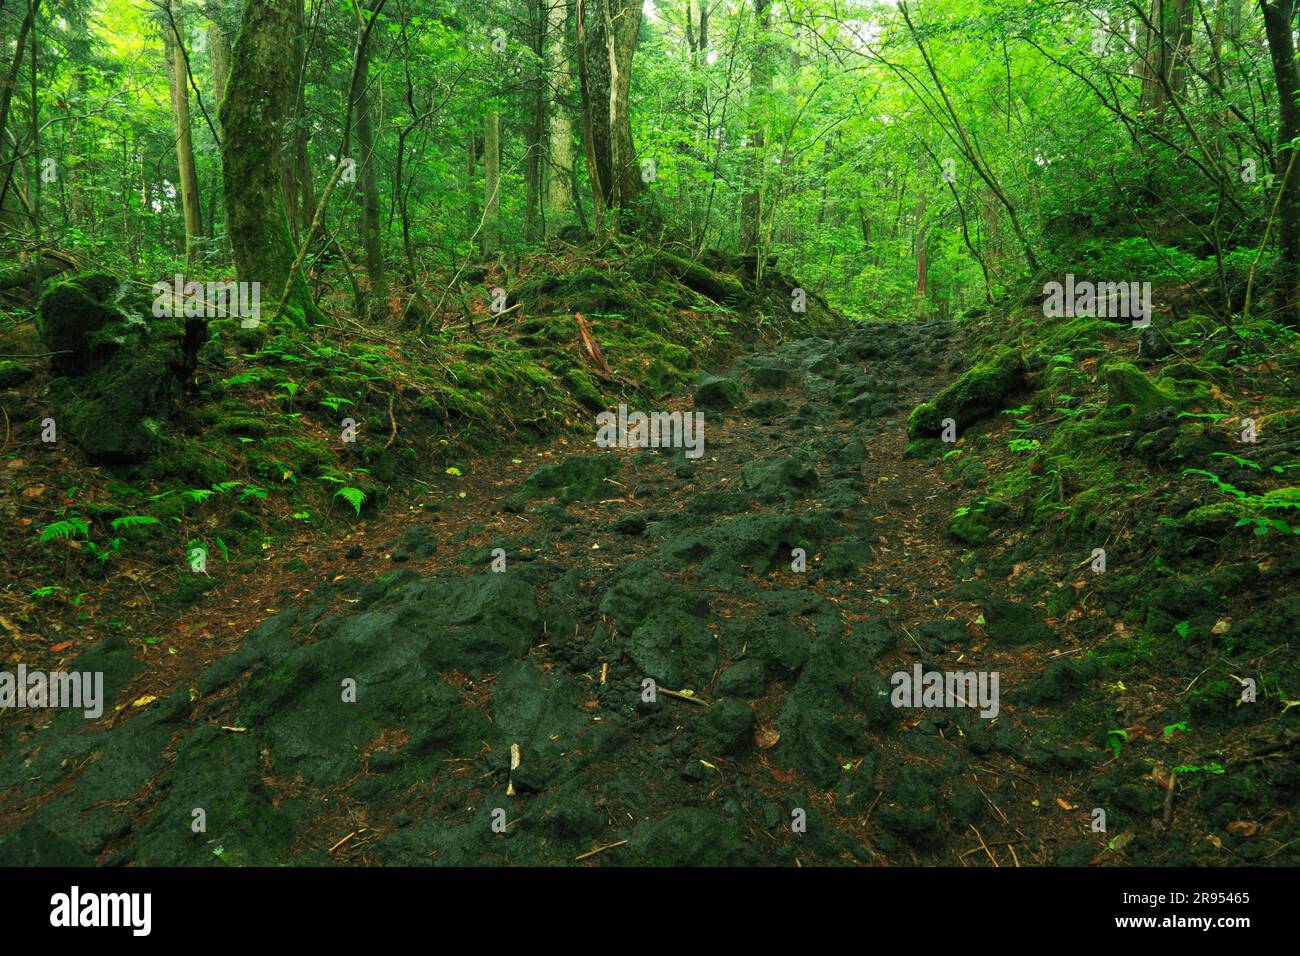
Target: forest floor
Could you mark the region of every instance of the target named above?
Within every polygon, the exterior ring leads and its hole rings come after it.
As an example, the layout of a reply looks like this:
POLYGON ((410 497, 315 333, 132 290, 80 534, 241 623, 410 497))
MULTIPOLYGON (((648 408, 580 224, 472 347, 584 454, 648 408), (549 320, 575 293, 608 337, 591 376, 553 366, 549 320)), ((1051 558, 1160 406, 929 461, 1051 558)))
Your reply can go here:
MULTIPOLYGON (((679 449, 599 449, 571 432, 463 457, 452 497, 439 488, 397 500, 326 545, 304 532, 258 564, 235 567, 184 611, 154 610, 163 644, 141 660, 132 644, 110 636, 71 666, 103 672, 116 710, 87 730, 80 714, 4 716, 1 782, 0 853, 8 862, 192 864, 923 864, 991 866, 1297 862, 1294 810, 1272 804, 1266 780, 1247 727, 1227 727, 1189 752, 1187 728, 1169 730, 1187 681, 1172 667, 1138 679, 1083 658, 1125 629, 1097 593, 1078 548, 1036 541, 1034 561, 1006 563, 957 543, 948 528, 966 483, 909 447, 907 412, 956 378, 972 346, 956 324, 940 322, 861 323, 827 338, 802 338, 746 351, 723 379, 705 377, 695 393, 639 410, 706 410, 704 457, 691 460, 679 449), (922 670, 998 675, 996 717, 967 706, 896 708, 890 675, 922 670), (1178 783, 1208 748, 1230 765, 1223 781, 1178 783), (1017 584, 1037 573, 1073 599, 1047 608, 1017 584)), ((1006 417, 978 426, 1000 448, 1014 426, 1006 417)))

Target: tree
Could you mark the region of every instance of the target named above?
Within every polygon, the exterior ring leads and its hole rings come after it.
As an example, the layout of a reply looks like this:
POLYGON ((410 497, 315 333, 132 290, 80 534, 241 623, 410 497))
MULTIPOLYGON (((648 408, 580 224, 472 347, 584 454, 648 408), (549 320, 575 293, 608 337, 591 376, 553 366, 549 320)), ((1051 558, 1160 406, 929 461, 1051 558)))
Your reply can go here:
MULTIPOLYGON (((360 153, 358 165, 361 174, 362 234, 366 267, 372 300, 381 304, 387 300, 387 284, 380 238, 380 203, 378 183, 379 162, 376 154, 369 77, 369 55, 366 25, 359 8, 354 8, 357 22, 357 44, 355 53, 354 106, 357 140, 360 153)), ((372 13, 377 9, 378 0, 372 0, 368 7, 372 13)))
POLYGON ((754 34, 751 52, 749 105, 749 139, 750 155, 746 189, 741 200, 740 247, 743 254, 756 252, 762 236, 762 195, 765 161, 766 129, 767 124, 766 101, 771 89, 772 76, 770 63, 769 38, 771 0, 754 0, 754 34))
POLYGON ((566 40, 569 6, 568 0, 541 0, 546 6, 547 18, 544 42, 546 71, 549 94, 546 98, 547 133, 546 140, 546 159, 543 178, 548 228, 553 230, 573 210, 574 178, 573 130, 570 114, 570 102, 573 86, 567 51, 566 40))
POLYGON ((194 154, 189 104, 189 68, 185 42, 184 15, 179 5, 169 0, 164 0, 160 14, 172 108, 179 179, 178 191, 181 196, 187 261, 192 265, 200 258, 203 234, 200 193, 194 154))
POLYGON ((629 98, 632 76, 632 62, 642 17, 642 0, 593 0, 579 5, 583 34, 585 69, 580 69, 585 109, 589 115, 588 148, 595 166, 591 178, 599 180, 605 205, 611 210, 630 211, 644 188, 633 142, 629 98))
POLYGON ((1297 66, 1292 22, 1295 14, 1294 0, 1259 0, 1266 30, 1278 100, 1278 154, 1286 161, 1276 209, 1279 220, 1279 254, 1277 276, 1278 307, 1289 324, 1300 327, 1300 176, 1294 168, 1300 129, 1300 70, 1297 66))
POLYGON ((285 311, 292 321, 316 322, 321 318, 296 259, 283 200, 281 161, 285 124, 295 93, 296 72, 293 61, 284 55, 285 37, 292 37, 297 24, 296 0, 246 0, 232 53, 229 85, 219 112, 224 135, 222 155, 226 221, 239 280, 259 283, 276 300, 285 293, 285 311))

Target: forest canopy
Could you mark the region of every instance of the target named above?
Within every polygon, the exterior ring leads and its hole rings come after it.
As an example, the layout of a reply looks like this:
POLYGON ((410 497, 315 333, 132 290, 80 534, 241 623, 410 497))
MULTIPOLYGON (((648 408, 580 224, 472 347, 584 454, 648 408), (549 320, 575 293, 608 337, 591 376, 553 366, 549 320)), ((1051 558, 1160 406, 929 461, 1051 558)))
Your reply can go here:
POLYGON ((1131 248, 1147 274, 1201 284, 1219 306, 1241 305, 1253 266, 1257 289, 1295 299, 1300 180, 1286 176, 1297 126, 1291 2, 916 2, 539 0, 535 3, 374 0, 370 3, 254 2, 13 2, 0 13, 8 57, 0 119, 3 224, 11 241, 58 243, 134 273, 168 275, 179 260, 208 275, 228 273, 232 254, 242 279, 282 287, 297 248, 355 271, 358 297, 411 318, 411 286, 480 254, 515 253, 559 235, 633 232, 678 244, 690 255, 715 247, 777 261, 838 306, 857 313, 920 309, 947 315, 991 299, 1080 252, 1107 267, 1131 248), (283 205, 289 234, 256 238, 244 216, 276 218, 283 205), (252 103, 237 95, 246 82, 275 101, 252 103))

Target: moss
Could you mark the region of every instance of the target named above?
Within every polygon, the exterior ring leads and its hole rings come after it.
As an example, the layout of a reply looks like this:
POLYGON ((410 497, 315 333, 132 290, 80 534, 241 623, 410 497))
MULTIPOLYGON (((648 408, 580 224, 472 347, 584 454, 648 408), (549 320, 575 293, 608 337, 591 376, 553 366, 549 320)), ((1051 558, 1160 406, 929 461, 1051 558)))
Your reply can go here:
POLYGON ((1124 361, 1108 364, 1105 371, 1108 407, 1116 411, 1126 407, 1134 414, 1145 414, 1162 408, 1180 405, 1178 397, 1154 383, 1135 365, 1124 361))
POLYGON ((1250 510, 1236 499, 1228 499, 1195 508, 1178 521, 1179 528, 1190 533, 1207 536, 1218 536, 1231 530, 1241 518, 1248 516, 1250 510))
POLYGON ((909 417, 909 438, 935 437, 941 432, 943 419, 952 418, 959 429, 1001 409, 1007 396, 1022 385, 1026 368, 1022 354, 1018 349, 1000 348, 986 361, 968 370, 936 396, 933 401, 918 406, 909 417))
POLYGON ((1181 379, 1167 373, 1161 375, 1158 379, 1156 385, 1161 392, 1174 396, 1180 405, 1204 401, 1211 398, 1210 386, 1207 381, 1200 379, 1181 379))
POLYGON ((692 262, 670 253, 661 251, 655 257, 660 267, 667 273, 689 288, 720 304, 729 302, 738 303, 746 299, 744 288, 739 279, 732 275, 714 271, 697 262, 692 262))
POLYGON ((980 546, 987 542, 992 532, 1010 513, 1009 507, 1002 501, 995 499, 985 499, 972 505, 959 508, 944 526, 945 534, 954 539, 975 546, 980 546))
POLYGON ((244 416, 223 421, 217 428, 220 433, 237 436, 260 438, 265 437, 268 433, 268 429, 264 420, 244 416))
POLYGON ((598 390, 584 371, 575 367, 566 371, 563 376, 563 380, 577 400, 586 407, 594 411, 604 410, 606 403, 598 390))
POLYGON ((31 378, 33 374, 29 368, 21 363, 9 360, 0 361, 0 388, 12 388, 22 384, 31 378))
POLYGON ((1050 331, 1045 340, 1048 348, 1054 352, 1077 348, 1081 346, 1094 346, 1099 350, 1103 345, 1105 340, 1115 334, 1115 324, 1096 318, 1076 318, 1050 331))
POLYGON ((932 462, 949 450, 950 446, 938 439, 926 439, 913 440, 909 442, 904 453, 904 458, 926 460, 932 462))

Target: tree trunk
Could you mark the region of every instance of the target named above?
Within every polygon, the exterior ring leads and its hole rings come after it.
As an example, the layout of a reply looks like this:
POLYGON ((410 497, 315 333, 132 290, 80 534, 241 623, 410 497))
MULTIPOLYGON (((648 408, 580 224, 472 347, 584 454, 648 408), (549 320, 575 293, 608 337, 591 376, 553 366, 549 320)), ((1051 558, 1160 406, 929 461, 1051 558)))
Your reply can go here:
POLYGON ((1278 203, 1279 229, 1279 248, 1277 274, 1277 306, 1285 321, 1292 326, 1300 326, 1300 171, 1292 164, 1293 150, 1292 141, 1300 136, 1300 71, 1297 67, 1295 43, 1291 24, 1294 12, 1294 0, 1260 0, 1279 100, 1279 125, 1277 137, 1279 148, 1279 171, 1284 170, 1278 203))
POLYGON ((750 146, 746 188, 741 200, 740 246, 742 254, 752 254, 760 244, 762 213, 762 183, 764 176, 766 117, 765 103, 771 87, 771 74, 767 50, 771 0, 754 0, 755 24, 750 70, 749 113, 749 134, 750 146))
POLYGON ((565 43, 568 17, 568 0, 542 0, 548 5, 545 41, 545 60, 551 93, 547 99, 547 142, 544 184, 547 226, 553 233, 573 210, 573 131, 569 108, 573 85, 565 43))
POLYGON ((183 44, 185 35, 182 8, 169 0, 162 13, 169 82, 171 90, 179 179, 179 192, 181 196, 187 261, 193 265, 200 257, 203 236, 201 200, 193 149, 188 96, 189 84, 186 55, 183 44))
POLYGON ((296 252, 291 240, 280 180, 282 137, 295 93, 296 66, 284 53, 284 40, 296 27, 295 0, 245 0, 238 37, 232 51, 229 84, 219 113, 225 136, 222 153, 226 219, 239 280, 260 283, 265 299, 275 301, 288 289, 285 312, 293 322, 320 321, 321 315, 313 302, 302 270, 294 268, 296 252))
POLYGON ((231 51, 229 36, 221 26, 214 22, 207 27, 207 37, 212 91, 218 115, 214 118, 218 134, 222 134, 219 115, 220 104, 224 98, 229 75, 231 51))
POLYGON ((604 217, 608 192, 603 178, 609 172, 601 170, 599 138, 602 134, 602 129, 596 121, 592 74, 588 64, 587 52, 589 40, 586 29, 587 16, 585 0, 576 0, 576 44, 584 144, 589 178, 593 197, 593 213, 596 237, 603 240, 605 233, 604 217))
MULTIPOLYGON (((915 276, 915 293, 918 299, 924 301, 928 288, 928 231, 926 221, 927 197, 923 188, 919 194, 915 212, 916 221, 914 236, 915 276)), ((926 307, 922 301, 920 307, 923 313, 926 307)))
MULTIPOLYGON (((379 304, 387 301, 387 284, 380 240, 380 201, 378 187, 378 161, 376 156, 368 75, 369 54, 359 32, 358 41, 354 112, 359 153, 358 162, 361 172, 362 216, 362 235, 366 266, 372 299, 379 304)), ((363 29, 363 24, 359 21, 359 29, 363 29)))
POLYGON ((644 187, 637 161, 631 131, 629 97, 633 56, 642 15, 642 0, 594 0, 583 5, 585 14, 587 91, 591 115, 591 143, 607 207, 611 209, 628 210, 634 205, 644 187))
POLYGON ((485 116, 483 124, 484 209, 483 224, 480 234, 480 250, 484 255, 495 254, 500 249, 500 224, 499 219, 500 197, 500 115, 492 111, 485 116))

